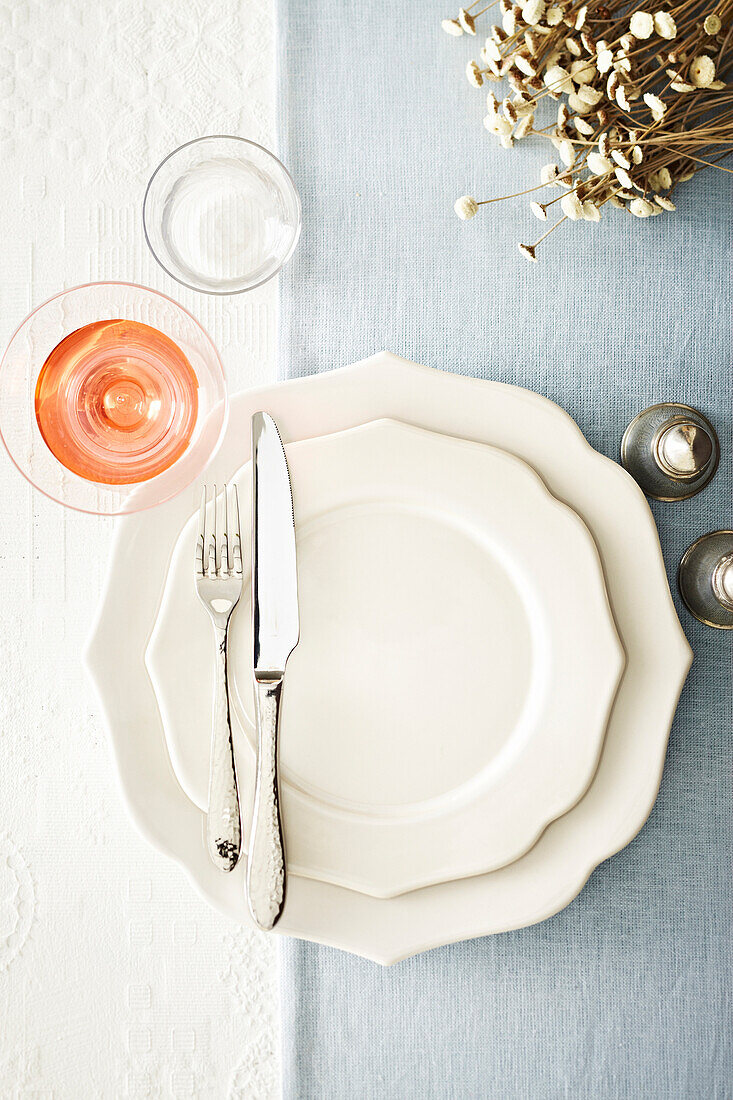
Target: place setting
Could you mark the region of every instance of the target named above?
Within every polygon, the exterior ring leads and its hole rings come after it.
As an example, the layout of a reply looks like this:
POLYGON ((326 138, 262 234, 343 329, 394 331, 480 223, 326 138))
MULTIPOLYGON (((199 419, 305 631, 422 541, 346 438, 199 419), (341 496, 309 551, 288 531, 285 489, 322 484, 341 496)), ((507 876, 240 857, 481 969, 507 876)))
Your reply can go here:
POLYGON ((208 899, 240 920, 252 919, 251 875, 261 813, 266 813, 272 907, 260 926, 340 946, 385 963, 450 940, 534 923, 573 899, 593 866, 633 838, 654 801, 672 713, 691 658, 671 600, 651 514, 634 480, 587 445, 566 415, 540 396, 429 370, 384 353, 354 367, 231 399, 226 434, 206 476, 221 489, 192 511, 189 494, 125 520, 113 551, 106 595, 86 657, 103 701, 132 810, 148 838, 179 861, 208 899), (218 613, 226 618, 226 699, 221 701, 223 674, 201 603, 233 579, 236 597, 223 596, 218 613), (233 858, 219 859, 210 827, 228 808, 233 858), (518 401, 541 450, 519 458, 523 433, 510 416, 518 401), (263 432, 275 460, 270 509, 256 440, 263 432), (263 697, 276 688, 281 717, 262 744, 263 697), (136 609, 120 635, 120 615, 132 576, 138 577, 136 609), (274 592, 278 607, 266 643, 258 641, 274 592), (477 422, 504 425, 493 440, 477 437, 477 422), (204 574, 218 568, 232 577, 209 579, 209 596, 200 594, 204 574), (268 545, 263 515, 278 533, 268 545), (214 757, 208 738, 214 697, 214 757), (216 725, 229 706, 229 728, 216 725))
MULTIPOLYGON (((148 840, 179 862, 208 901, 247 924, 348 949, 385 964, 438 945, 536 923, 571 902, 597 864, 633 839, 656 797, 670 724, 692 657, 671 599, 653 517, 641 489, 662 500, 690 496, 714 475, 720 450, 714 426, 686 405, 659 405, 636 416, 619 447, 623 467, 592 450, 566 412, 533 391, 429 369, 384 352, 343 369, 229 396, 218 351, 196 320, 173 300, 144 287, 109 282, 67 290, 33 312, 10 341, 0 372, 3 441, 18 467, 44 494, 73 509, 120 516, 104 596, 85 656, 105 713, 127 806, 148 840)), ((236 293, 275 273, 296 247, 301 210, 291 178, 272 154, 237 139, 211 138, 182 147, 156 170, 145 197, 145 232, 155 256, 175 277, 210 293, 236 293)), ((718 531, 692 544, 681 565, 681 594, 703 621, 730 625, 731 537, 718 531)))
POLYGON ((0 1095, 264 1100, 656 1100, 727 1096, 733 1071, 728 1033, 733 594, 730 276, 733 2, 661 5, 525 0, 469 5, 320 5, 304 0, 224 0, 214 7, 134 0, 113 10, 17 3, 6 20, 3 66, 6 262, 0 277, 0 451, 5 461, 5 639, 0 730, 0 978, 3 1005, 0 1095))

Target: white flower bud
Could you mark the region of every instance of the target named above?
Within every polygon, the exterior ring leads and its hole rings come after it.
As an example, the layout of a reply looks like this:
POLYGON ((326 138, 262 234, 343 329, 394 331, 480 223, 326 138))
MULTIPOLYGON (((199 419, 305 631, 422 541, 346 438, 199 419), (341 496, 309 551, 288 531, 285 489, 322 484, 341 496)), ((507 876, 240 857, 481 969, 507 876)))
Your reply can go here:
POLYGON ((570 70, 571 77, 576 84, 590 84, 595 80, 597 73, 595 66, 588 60, 579 60, 571 63, 570 70))
POLYGON ((474 198, 470 196, 462 196, 455 202, 454 207, 455 213, 463 220, 468 220, 474 217, 478 211, 478 204, 474 198))
POLYGON ((475 36, 476 32, 474 17, 467 12, 464 8, 459 8, 458 21, 463 31, 470 35, 475 36))
POLYGON ((544 75, 544 82, 547 88, 559 92, 572 90, 572 79, 567 70, 557 64, 548 68, 544 75))
POLYGON ((529 0, 522 8, 522 17, 525 23, 531 26, 537 25, 541 20, 545 10, 545 4, 544 0, 529 0))
POLYGON ((660 121, 666 112, 667 108, 663 100, 659 97, 651 93, 646 93, 643 97, 644 102, 649 108, 655 121, 660 121))
POLYGON ((613 170, 613 164, 609 159, 596 152, 592 152, 588 155, 587 162, 588 166, 594 174, 601 175, 613 170))
POLYGON ((618 167, 615 170, 615 174, 618 180, 624 188, 631 190, 633 187, 633 182, 627 171, 624 168, 618 167))
POLYGON ((516 140, 520 140, 527 136, 532 129, 534 118, 534 114, 528 114, 521 118, 514 132, 514 136, 516 140))
POLYGON ((483 83, 483 75, 477 62, 472 60, 467 63, 466 70, 466 76, 470 84, 475 87, 480 88, 483 83))
POLYGON ((692 84, 696 87, 707 87, 715 80, 715 65, 712 59, 707 55, 702 54, 695 58, 690 65, 689 74, 692 84))
POLYGON ((540 174, 541 182, 547 185, 555 182, 560 174, 557 164, 549 163, 542 167, 540 174))
POLYGON ((586 83, 580 85, 577 93, 578 97, 586 103, 592 106, 596 106, 600 102, 603 97, 602 91, 586 83))
POLYGON ((654 19, 651 14, 644 11, 635 11, 631 17, 629 25, 629 29, 635 38, 644 40, 650 38, 654 31, 654 19))
POLYGON ((575 193, 570 193, 563 196, 560 203, 563 213, 571 220, 579 220, 583 218, 583 206, 575 193))
POLYGON ((566 139, 561 141, 558 151, 563 162, 567 167, 572 167, 575 162, 576 155, 574 146, 570 140, 566 139))
POLYGON ((572 110, 581 115, 586 115, 592 113, 593 107, 573 91, 568 94, 568 105, 572 110))
POLYGON ((630 212, 635 216, 639 218, 645 218, 651 216, 654 212, 653 204, 642 198, 634 198, 630 203, 629 208, 630 212))
POLYGON ((622 84, 617 88, 615 97, 618 104, 624 111, 631 111, 631 102, 628 95, 627 87, 622 84))
POLYGON ((659 37, 669 40, 674 39, 677 34, 677 29, 675 21, 671 14, 661 11, 654 14, 654 28, 659 37))

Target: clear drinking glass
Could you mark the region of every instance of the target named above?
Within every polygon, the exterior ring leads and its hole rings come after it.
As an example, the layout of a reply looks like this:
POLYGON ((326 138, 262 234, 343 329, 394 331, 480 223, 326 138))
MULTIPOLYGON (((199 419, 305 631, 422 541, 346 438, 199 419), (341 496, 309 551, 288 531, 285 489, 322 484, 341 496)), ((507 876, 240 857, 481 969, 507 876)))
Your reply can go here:
POLYGON ((254 142, 234 136, 210 136, 190 141, 167 156, 152 175, 146 192, 143 209, 144 234, 153 255, 166 272, 188 288, 211 294, 226 295, 247 291, 271 279, 290 258, 296 246, 301 226, 301 205, 293 180, 281 162, 269 151, 254 142))
POLYGON ((82 285, 58 294, 31 313, 14 334, 0 364, 0 434, 14 464, 35 487, 54 500, 83 512, 118 515, 149 508, 175 495, 199 475, 218 446, 225 427, 227 399, 223 367, 213 342, 191 314, 167 296, 133 284, 111 282, 82 285))

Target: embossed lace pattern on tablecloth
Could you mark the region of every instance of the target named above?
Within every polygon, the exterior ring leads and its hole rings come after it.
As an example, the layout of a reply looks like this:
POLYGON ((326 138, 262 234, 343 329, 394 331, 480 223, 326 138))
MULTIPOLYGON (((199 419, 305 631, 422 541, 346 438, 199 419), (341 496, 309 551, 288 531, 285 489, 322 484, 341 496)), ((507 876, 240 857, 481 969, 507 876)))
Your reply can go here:
MULTIPOLYGON (((452 204, 462 192, 484 198, 522 189, 556 155, 536 138, 504 151, 481 127, 486 95, 468 87, 462 71, 482 40, 447 38, 438 23, 452 12, 436 0, 396 7, 382 0, 324 5, 311 0, 279 0, 279 145, 301 191, 305 221, 300 247, 282 282, 280 368, 284 377, 331 369, 385 348, 427 365, 528 386, 554 399, 574 415, 593 446, 615 458, 624 425, 642 406, 668 398, 701 406, 720 427, 723 460, 714 483, 694 501, 654 507, 671 580, 684 547, 705 530, 730 526, 732 461, 730 248, 733 224, 732 176, 710 171, 678 190, 678 213, 641 222, 612 209, 599 224, 568 224, 541 247, 537 267, 518 254, 517 240, 531 242, 543 232, 524 199, 483 209, 473 222, 459 223, 452 204)), ((283 1072, 286 1098, 350 1098, 550 1100, 556 1098, 727 1098, 733 1074, 729 1028, 730 833, 731 636, 702 627, 679 609, 696 658, 674 726, 661 792, 648 823, 632 845, 599 867, 577 901, 537 927, 434 951, 388 970, 336 951, 290 940, 282 950, 283 1072)))
MULTIPOLYGON (((179 870, 139 838, 125 812, 92 690, 82 671, 80 655, 101 593, 112 523, 68 512, 32 491, 0 452, 0 548, 3 633, 0 708, 0 1092, 3 1097, 85 1098, 224 1097, 269 1100, 278 1095, 275 959, 271 940, 239 928, 207 907, 179 870)), ((144 246, 140 211, 147 177, 160 159, 179 143, 209 132, 233 132, 273 145, 272 29, 268 4, 260 0, 123 0, 115 4, 6 0, 0 1, 0 115, 2 267, 0 271, 1 344, 32 307, 67 285, 107 278, 147 283, 181 301, 208 329, 221 349, 232 389, 269 381, 274 373, 274 291, 271 285, 242 298, 215 300, 184 290, 157 267, 144 246)))

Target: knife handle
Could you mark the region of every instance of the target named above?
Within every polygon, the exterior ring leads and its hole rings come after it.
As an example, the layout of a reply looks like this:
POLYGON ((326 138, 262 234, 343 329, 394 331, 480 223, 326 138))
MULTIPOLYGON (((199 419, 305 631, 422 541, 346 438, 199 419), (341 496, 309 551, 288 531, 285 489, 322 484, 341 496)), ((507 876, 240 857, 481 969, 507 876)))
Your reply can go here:
POLYGON ((282 677, 270 681, 255 679, 254 686, 258 739, 256 784, 247 873, 247 889, 249 909, 257 926, 266 931, 271 930, 280 918, 284 906, 286 872, 279 800, 278 761, 278 733, 283 681, 282 677))
POLYGON ((227 636, 228 628, 215 625, 216 653, 208 807, 206 818, 207 845, 212 860, 219 869, 225 872, 231 871, 239 860, 241 845, 241 824, 229 708, 227 665, 227 636))

